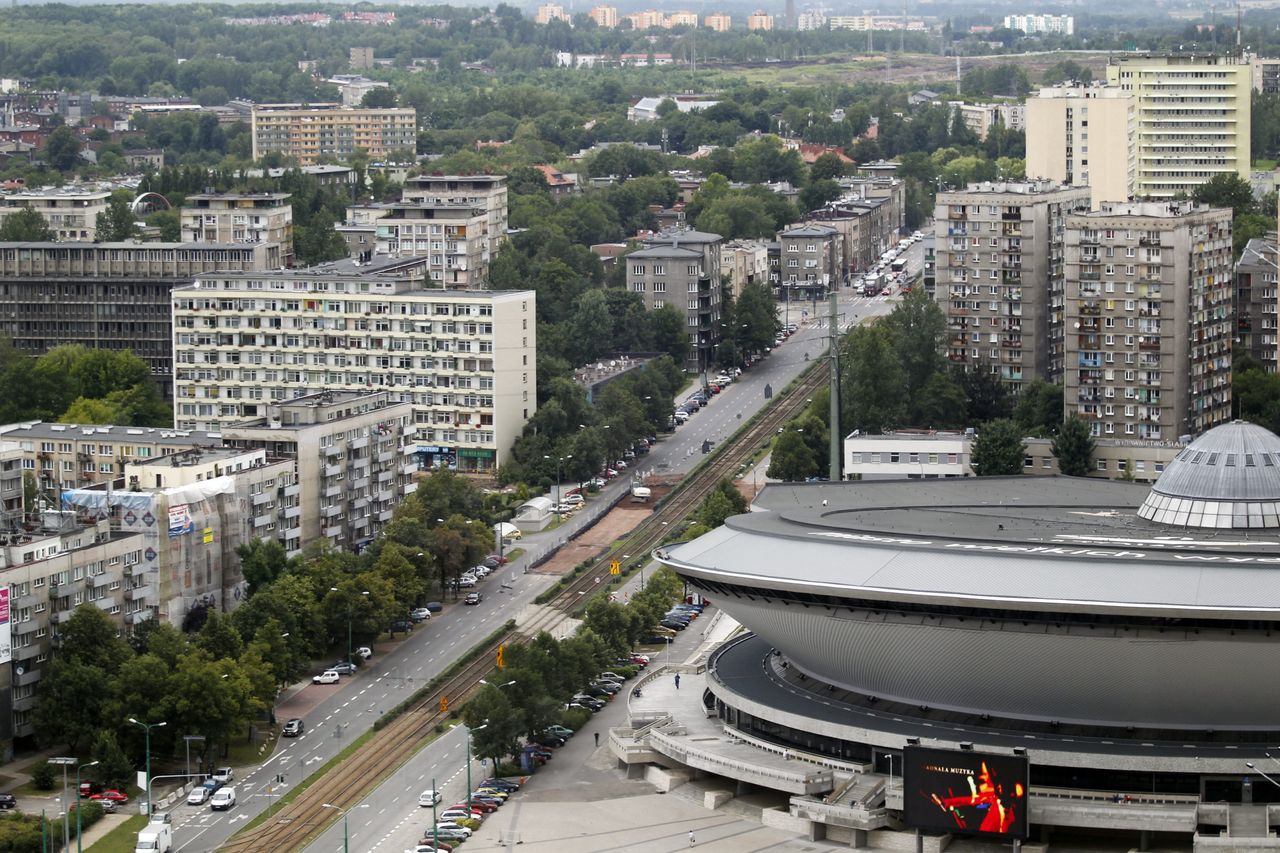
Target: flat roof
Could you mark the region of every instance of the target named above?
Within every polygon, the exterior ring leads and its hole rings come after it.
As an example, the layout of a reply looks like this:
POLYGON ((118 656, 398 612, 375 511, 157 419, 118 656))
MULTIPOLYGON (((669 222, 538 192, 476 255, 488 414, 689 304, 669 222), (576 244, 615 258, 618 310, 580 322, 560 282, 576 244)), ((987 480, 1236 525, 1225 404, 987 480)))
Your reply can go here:
POLYGON ((5 440, 18 441, 25 438, 50 439, 87 439, 187 445, 196 443, 216 445, 221 443, 221 433, 201 430, 182 430, 114 425, 87 425, 65 424, 38 421, 0 425, 0 434, 5 440))
POLYGON ((696 540, 666 549, 664 559, 684 573, 716 581, 861 599, 1000 609, 1211 618, 1280 618, 1280 542, 1274 530, 1188 529, 1160 525, 1140 518, 1136 512, 1149 490, 1147 486, 1087 478, 1011 477, 769 485, 754 501, 755 512, 730 518, 725 525, 696 540))

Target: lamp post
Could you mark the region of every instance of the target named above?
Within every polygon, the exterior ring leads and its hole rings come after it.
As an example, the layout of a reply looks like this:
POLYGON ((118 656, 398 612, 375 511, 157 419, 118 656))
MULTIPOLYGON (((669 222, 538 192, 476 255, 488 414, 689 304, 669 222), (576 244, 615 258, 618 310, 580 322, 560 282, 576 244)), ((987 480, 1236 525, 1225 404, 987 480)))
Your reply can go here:
POLYGON ((185 735, 183 739, 185 743, 185 771, 187 776, 190 777, 190 746, 191 742, 198 742, 202 743, 206 740, 205 736, 199 735, 185 735))
POLYGON ((135 718, 130 717, 128 722, 144 727, 145 733, 146 774, 147 784, 146 807, 146 813, 150 818, 151 812, 150 789, 150 733, 152 728, 162 727, 167 725, 167 721, 150 724, 144 723, 135 718))
MULTIPOLYGON (((343 849, 344 853, 349 853, 349 838, 348 815, 349 809, 343 809, 339 806, 328 803, 323 803, 322 808, 338 810, 341 815, 343 822, 343 849)), ((352 808, 369 808, 368 804, 362 803, 352 808)))
MULTIPOLYGON (((352 635, 353 611, 353 598, 348 596, 347 600, 348 608, 348 651, 347 662, 349 666, 353 664, 352 635)), ((370 595, 370 591, 362 591, 361 595, 366 596, 370 595)), ((335 592, 339 592, 338 588, 331 586, 330 591, 335 592)))
POLYGON ((471 748, 472 735, 476 732, 488 727, 488 722, 468 731, 465 739, 466 753, 467 789, 467 805, 469 813, 471 808, 472 787, 471 780, 471 765, 472 761, 471 748))
MULTIPOLYGON (((560 490, 561 466, 564 461, 573 459, 572 454, 561 457, 557 457, 556 474, 556 488, 555 492, 556 498, 556 512, 558 520, 562 520, 562 514, 560 510, 560 490)), ((544 455, 544 459, 550 460, 552 458, 548 455, 544 455)))
POLYGON ((69 815, 67 788, 67 766, 75 766, 77 759, 74 757, 61 756, 48 759, 48 763, 61 766, 63 770, 62 806, 63 810, 64 849, 69 849, 70 845, 69 826, 69 815))
POLYGON ((82 853, 82 827, 80 794, 81 772, 84 768, 98 765, 99 761, 96 760, 82 765, 77 765, 76 784, 76 815, 77 837, 77 853, 82 853))

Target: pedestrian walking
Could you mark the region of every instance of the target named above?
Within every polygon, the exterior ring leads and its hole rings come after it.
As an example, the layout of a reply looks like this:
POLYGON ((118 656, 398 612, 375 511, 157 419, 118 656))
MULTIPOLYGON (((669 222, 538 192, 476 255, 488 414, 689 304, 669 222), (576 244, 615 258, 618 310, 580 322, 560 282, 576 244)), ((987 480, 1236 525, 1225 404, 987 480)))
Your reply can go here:
POLYGON ((600 736, 598 732, 595 732, 594 735, 595 746, 598 747, 599 745, 599 740, 600 736))
POLYGON ((691 847, 695 845, 696 841, 694 831, 691 829, 688 836, 689 840, 689 846, 691 847))
POLYGON ((680 677, 679 673, 675 673, 674 680, 675 688, 678 690, 680 686, 680 677))

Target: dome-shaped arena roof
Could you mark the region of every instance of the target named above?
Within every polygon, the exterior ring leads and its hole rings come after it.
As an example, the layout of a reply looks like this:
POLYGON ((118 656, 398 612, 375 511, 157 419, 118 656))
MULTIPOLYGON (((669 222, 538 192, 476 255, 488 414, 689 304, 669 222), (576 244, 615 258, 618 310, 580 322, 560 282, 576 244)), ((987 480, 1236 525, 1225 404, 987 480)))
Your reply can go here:
POLYGON ((1167 467, 1156 482, 1138 512, 1140 516, 1158 523, 1187 527, 1228 528, 1280 528, 1280 437, 1259 426, 1240 420, 1210 430, 1187 446, 1167 467))

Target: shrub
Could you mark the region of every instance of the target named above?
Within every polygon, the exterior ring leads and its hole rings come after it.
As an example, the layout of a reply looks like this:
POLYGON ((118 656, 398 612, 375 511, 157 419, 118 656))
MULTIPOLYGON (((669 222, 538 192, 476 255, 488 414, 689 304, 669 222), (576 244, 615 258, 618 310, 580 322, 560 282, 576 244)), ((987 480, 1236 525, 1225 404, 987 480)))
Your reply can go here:
POLYGON ((495 776, 500 778, 521 777, 528 775, 518 765, 510 763, 503 763, 498 765, 495 776))
POLYGON ((590 722, 592 718, 592 714, 589 710, 578 708, 566 709, 559 714, 558 724, 575 731, 575 733, 582 731, 590 722))
POLYGON ((32 777, 32 782, 37 790, 45 791, 49 791, 53 790, 56 784, 56 773, 53 765, 46 762, 41 762, 34 766, 31 773, 32 777))

